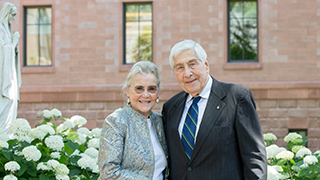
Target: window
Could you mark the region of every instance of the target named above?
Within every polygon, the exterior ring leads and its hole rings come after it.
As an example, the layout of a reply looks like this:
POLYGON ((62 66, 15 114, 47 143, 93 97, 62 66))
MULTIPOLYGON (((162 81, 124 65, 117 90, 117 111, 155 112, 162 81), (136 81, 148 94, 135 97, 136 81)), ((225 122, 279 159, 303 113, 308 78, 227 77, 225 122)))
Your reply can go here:
POLYGON ((257 37, 258 39, 257 4, 257 0, 229 0, 228 3, 228 62, 258 62, 258 42, 257 37))
POLYGON ((124 6, 124 39, 123 37, 124 43, 124 57, 123 64, 132 64, 142 60, 152 61, 152 46, 153 42, 152 37, 153 31, 152 24, 153 26, 152 17, 152 3, 141 3, 137 4, 137 3, 130 4, 125 3, 124 6))
POLYGON ((51 7, 25 7, 24 10, 24 67, 39 67, 52 66, 52 45, 51 47, 52 39, 52 11, 51 7))

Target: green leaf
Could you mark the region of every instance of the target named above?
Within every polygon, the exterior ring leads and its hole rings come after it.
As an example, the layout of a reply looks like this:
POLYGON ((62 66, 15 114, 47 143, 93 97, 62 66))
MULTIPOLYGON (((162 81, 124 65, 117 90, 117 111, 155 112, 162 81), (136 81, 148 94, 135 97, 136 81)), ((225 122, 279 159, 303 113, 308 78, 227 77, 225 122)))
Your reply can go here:
POLYGON ((75 165, 77 165, 77 161, 82 157, 78 155, 73 155, 75 156, 71 156, 69 159, 70 164, 75 165))
POLYGON ((309 168, 306 168, 302 169, 302 170, 298 172, 297 176, 299 177, 303 177, 307 175, 309 171, 309 168))
POLYGON ((67 156, 63 155, 60 156, 60 161, 59 162, 63 164, 66 164, 69 158, 67 156))
POLYGON ((69 175, 70 176, 72 176, 70 177, 81 174, 82 171, 78 168, 72 168, 71 170, 70 168, 69 175))
POLYGON ((96 175, 92 175, 90 178, 90 180, 96 180, 100 177, 96 175))
POLYGON ((20 169, 17 173, 18 176, 22 176, 20 175, 24 174, 25 170, 26 172, 27 166, 23 165, 25 166, 20 166, 20 169))
POLYGON ((277 165, 281 166, 286 164, 287 162, 288 161, 284 159, 280 159, 277 163, 277 165))
POLYGON ((73 143, 75 142, 68 141, 67 144, 74 152, 77 148, 78 150, 79 144, 77 143, 73 143))
POLYGON ((87 149, 86 148, 84 145, 80 145, 79 148, 80 151, 83 152, 87 149))
POLYGON ((54 178, 52 177, 50 177, 44 174, 42 174, 39 176, 39 180, 54 180, 54 178))
POLYGON ((290 159, 290 162, 294 165, 296 165, 295 161, 292 159, 290 159))
POLYGON ((28 166, 28 168, 27 173, 32 176, 36 176, 37 175, 37 171, 34 166, 30 163, 28 166))
POLYGON ((3 156, 8 160, 12 160, 12 157, 11 152, 4 152, 3 150, 3 156))
POLYGON ((69 154, 69 156, 74 152, 71 147, 66 144, 68 143, 64 143, 64 149, 68 156, 69 154))

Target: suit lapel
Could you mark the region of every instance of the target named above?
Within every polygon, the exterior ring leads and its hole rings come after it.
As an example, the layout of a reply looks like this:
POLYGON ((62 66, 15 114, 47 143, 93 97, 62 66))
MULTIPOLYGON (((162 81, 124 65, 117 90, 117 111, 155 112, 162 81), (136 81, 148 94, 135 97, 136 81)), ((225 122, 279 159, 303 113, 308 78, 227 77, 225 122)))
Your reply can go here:
POLYGON ((172 132, 172 138, 175 143, 174 144, 176 145, 176 149, 182 154, 186 162, 188 162, 187 158, 185 155, 184 149, 182 144, 178 130, 178 127, 181 119, 185 104, 186 99, 188 94, 187 93, 183 93, 180 97, 178 97, 176 102, 172 109, 171 109, 169 114, 172 114, 171 118, 170 116, 168 122, 172 122, 169 128, 171 128, 168 130, 172 132))
POLYGON ((224 109, 225 105, 225 103, 220 100, 226 96, 226 94, 221 85, 218 81, 213 78, 213 82, 211 90, 207 104, 203 116, 202 120, 196 140, 196 142, 193 153, 192 154, 191 163, 195 158, 200 150, 207 137, 213 128, 219 116, 224 109))

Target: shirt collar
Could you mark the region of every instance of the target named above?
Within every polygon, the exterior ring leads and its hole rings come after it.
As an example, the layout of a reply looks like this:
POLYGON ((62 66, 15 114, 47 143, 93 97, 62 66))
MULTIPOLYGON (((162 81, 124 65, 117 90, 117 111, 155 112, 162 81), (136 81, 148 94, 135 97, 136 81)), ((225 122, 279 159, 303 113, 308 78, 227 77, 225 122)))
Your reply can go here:
MULTIPOLYGON (((209 97, 212 85, 212 79, 208 74, 209 78, 208 76, 209 79, 206 85, 202 91, 199 95, 201 98, 208 99, 209 97)), ((189 94, 187 98, 187 102, 192 101, 192 96, 189 94)))

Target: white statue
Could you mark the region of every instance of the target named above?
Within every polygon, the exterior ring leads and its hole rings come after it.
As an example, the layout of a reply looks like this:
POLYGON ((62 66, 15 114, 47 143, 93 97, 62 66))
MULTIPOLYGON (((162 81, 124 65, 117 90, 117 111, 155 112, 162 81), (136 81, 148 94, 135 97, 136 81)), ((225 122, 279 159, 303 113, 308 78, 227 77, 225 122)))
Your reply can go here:
POLYGON ((19 99, 19 89, 21 85, 21 76, 19 55, 18 42, 19 44, 20 35, 17 31, 12 35, 11 25, 17 13, 17 8, 13 4, 9 3, 4 3, 0 10, 0 127, 6 134, 10 135, 9 131, 9 127, 13 121, 17 118, 17 110, 19 99))

